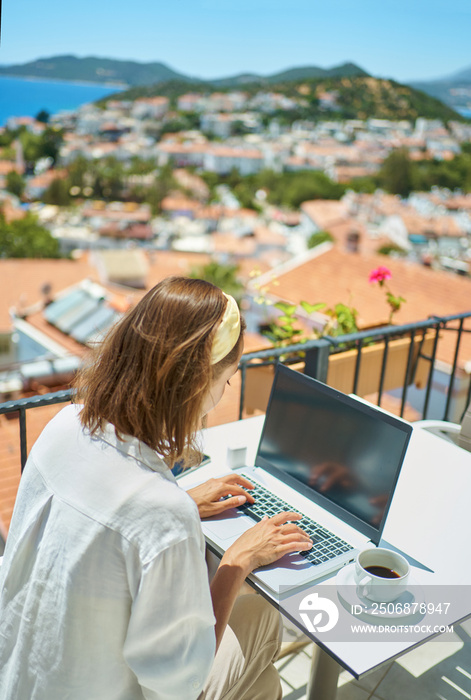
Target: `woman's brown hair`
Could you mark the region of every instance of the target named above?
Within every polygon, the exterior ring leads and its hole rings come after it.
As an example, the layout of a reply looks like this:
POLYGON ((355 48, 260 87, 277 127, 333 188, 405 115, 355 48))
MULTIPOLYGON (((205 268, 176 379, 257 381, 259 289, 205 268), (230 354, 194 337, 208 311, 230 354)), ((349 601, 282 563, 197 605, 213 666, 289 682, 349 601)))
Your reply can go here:
POLYGON ((227 300, 219 288, 203 280, 180 277, 171 277, 163 280, 146 294, 141 301, 124 316, 93 351, 89 360, 76 377, 76 401, 84 404, 80 415, 82 424, 93 433, 102 428, 105 421, 112 423, 118 436, 129 435, 136 437, 173 463, 177 458, 194 449, 194 437, 201 424, 202 405, 212 380, 217 378, 223 370, 237 361, 241 349, 244 324, 241 318, 241 333, 233 349, 216 365, 211 366, 211 351, 214 334, 224 314, 227 300))

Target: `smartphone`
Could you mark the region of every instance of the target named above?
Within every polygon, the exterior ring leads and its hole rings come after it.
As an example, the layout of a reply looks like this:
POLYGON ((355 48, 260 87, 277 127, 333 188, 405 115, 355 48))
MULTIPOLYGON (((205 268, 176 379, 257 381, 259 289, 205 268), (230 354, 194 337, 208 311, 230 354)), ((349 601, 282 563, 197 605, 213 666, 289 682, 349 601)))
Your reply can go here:
POLYGON ((209 455, 203 454, 202 461, 198 465, 191 467, 185 469, 182 461, 177 461, 171 471, 177 479, 182 475, 186 475, 207 464, 211 461, 209 455))

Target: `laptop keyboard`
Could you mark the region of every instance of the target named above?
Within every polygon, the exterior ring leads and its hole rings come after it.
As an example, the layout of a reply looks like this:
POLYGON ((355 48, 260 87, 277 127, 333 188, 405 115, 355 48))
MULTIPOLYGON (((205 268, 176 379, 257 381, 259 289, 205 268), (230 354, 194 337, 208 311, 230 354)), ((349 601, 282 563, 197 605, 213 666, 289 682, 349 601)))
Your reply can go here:
MULTIPOLYGON (((314 544, 310 550, 298 552, 313 565, 318 565, 330 560, 348 551, 353 550, 352 546, 307 516, 303 515, 301 520, 293 521, 309 535, 314 544)), ((271 517, 283 511, 298 512, 294 508, 255 481, 252 477, 242 474, 247 479, 254 484, 254 488, 246 491, 255 498, 255 503, 245 503, 237 509, 258 522, 264 515, 271 517)))

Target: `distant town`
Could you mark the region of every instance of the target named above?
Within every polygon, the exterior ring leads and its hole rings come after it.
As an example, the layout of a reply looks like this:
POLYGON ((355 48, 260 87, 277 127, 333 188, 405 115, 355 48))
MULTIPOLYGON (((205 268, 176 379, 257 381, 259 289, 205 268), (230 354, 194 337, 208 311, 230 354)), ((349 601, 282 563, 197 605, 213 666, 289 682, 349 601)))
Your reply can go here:
MULTIPOLYGON (((104 285, 115 285, 123 296, 146 289, 167 274, 194 274, 233 290, 249 310, 249 328, 260 341, 259 328, 268 312, 251 303, 258 293, 254 277, 275 277, 315 256, 318 264, 320 289, 324 290, 322 266, 329 258, 328 250, 374 256, 384 263, 446 272, 455 277, 469 278, 471 255, 471 125, 466 120, 341 118, 349 92, 340 94, 342 86, 352 87, 351 78, 340 79, 339 90, 327 89, 325 82, 295 83, 286 93, 264 89, 185 92, 180 85, 173 96, 110 98, 96 104, 86 104, 74 112, 10 118, 0 133, 0 251, 5 289, 2 326, 8 339, 12 337, 11 317, 30 321, 31 313, 61 294, 59 268, 61 258, 70 286, 86 279, 104 285), (12 286, 7 280, 7 262, 25 258, 36 272, 51 258, 58 263, 27 293, 31 281, 22 281, 19 272, 12 286), (324 117, 316 120, 299 119, 307 104, 314 104, 324 117)), ((345 292, 338 286, 323 300, 312 276, 309 302, 325 301, 329 306, 350 295, 357 266, 352 257, 335 261, 340 275, 352 281, 345 292)), ((75 336, 70 325, 58 329, 73 339, 73 351, 76 355, 117 317, 110 312, 98 321, 86 320, 86 330, 75 336)), ((355 108, 358 112, 380 89, 391 110, 400 97, 396 86, 362 76, 364 90, 355 108)), ((416 320, 436 311, 420 304, 406 304, 397 320, 416 320)), ((359 325, 384 320, 385 314, 369 301, 360 311, 359 325)), ((279 298, 300 303, 301 289, 287 289, 279 298)), ((7 342, 7 359, 14 360, 19 351, 7 342)), ((51 332, 51 318, 41 329, 51 332)), ((131 302, 118 303, 120 312, 131 302)))
MULTIPOLYGON (((391 297, 397 305, 393 321, 399 325, 471 311, 471 124, 464 119, 412 116, 422 98, 392 84, 361 76, 361 92, 349 77, 333 83, 299 81, 289 89, 186 90, 167 87, 167 94, 113 97, 69 112, 10 118, 0 135, 0 402, 68 387, 87 350, 152 286, 168 275, 194 275, 211 281, 236 296, 247 319, 246 353, 272 346, 266 331, 286 307, 316 310, 309 319, 301 314, 301 324, 317 336, 340 322, 339 308, 347 311, 359 330, 391 322, 391 297), (387 266, 394 295, 388 297, 368 280, 372 270, 387 266), (382 100, 394 118, 367 117, 362 112, 374 109, 374 100, 382 100), (312 106, 321 117, 307 119, 312 106)), ((468 393, 471 353, 471 337, 463 333, 458 354, 443 333, 435 354, 442 368, 455 367, 456 414, 468 393)), ((12 432, 7 475, 11 482, 0 511, 0 535, 5 536, 18 484, 18 441, 12 432)), ((211 418, 215 423, 238 419, 238 407, 230 392, 211 418)), ((433 380, 442 387, 448 383, 448 368, 433 380)), ((284 316, 289 337, 297 338, 289 316, 284 316)), ((420 415, 416 406, 407 404, 409 419, 420 415)), ((6 418, 0 428, 10 435, 6 418)))
POLYGON ((440 187, 446 163, 452 164, 471 143, 471 125, 464 122, 431 120, 336 119, 337 96, 334 90, 316 94, 326 118, 318 121, 296 120, 287 125, 279 115, 290 114, 304 104, 302 94, 297 100, 277 92, 260 91, 251 96, 240 90, 208 94, 190 93, 179 95, 173 108, 169 97, 161 96, 128 100, 109 99, 105 107, 89 104, 72 113, 47 115, 43 122, 32 118, 11 118, 0 137, 4 146, 0 154, 0 181, 2 208, 7 220, 33 213, 59 244, 60 252, 135 244, 158 250, 167 249, 221 255, 219 237, 223 232, 242 244, 260 225, 285 239, 284 256, 299 254, 311 247, 313 234, 324 232, 335 240, 339 225, 347 231, 348 244, 386 251, 427 265, 469 275, 471 220, 471 195, 459 187, 440 187), (437 183, 421 191, 415 190, 411 172, 416 163, 434 165, 438 173, 437 183))

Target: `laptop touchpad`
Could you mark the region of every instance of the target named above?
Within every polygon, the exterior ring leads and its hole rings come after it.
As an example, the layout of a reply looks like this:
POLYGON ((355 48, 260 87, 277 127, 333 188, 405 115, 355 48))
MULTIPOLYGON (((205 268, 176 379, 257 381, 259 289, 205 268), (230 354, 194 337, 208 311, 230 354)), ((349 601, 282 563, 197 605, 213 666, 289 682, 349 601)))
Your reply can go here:
POLYGON ((202 521, 203 530, 207 531, 221 540, 234 539, 244 532, 252 527, 256 524, 252 519, 245 515, 234 510, 229 512, 223 513, 206 520, 202 521))

